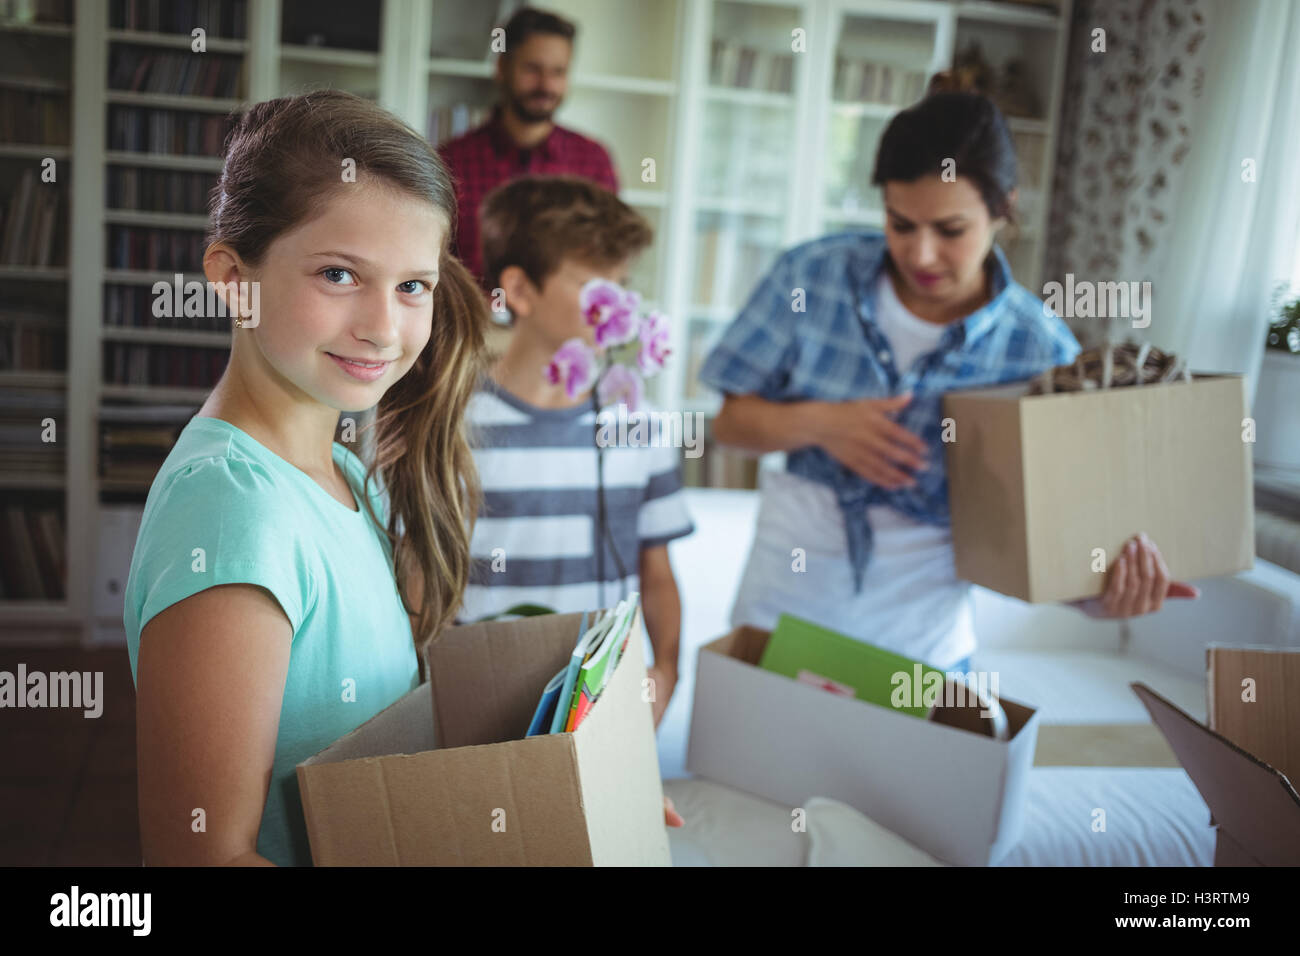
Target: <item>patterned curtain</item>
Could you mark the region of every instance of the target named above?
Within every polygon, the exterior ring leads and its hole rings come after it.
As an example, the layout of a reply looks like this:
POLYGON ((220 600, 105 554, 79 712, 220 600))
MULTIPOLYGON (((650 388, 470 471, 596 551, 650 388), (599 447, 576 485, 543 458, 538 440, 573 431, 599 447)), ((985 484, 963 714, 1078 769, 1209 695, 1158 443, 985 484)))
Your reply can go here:
MULTIPOLYGON (((1077 280, 1149 282, 1181 196, 1180 188, 1195 132, 1196 107, 1204 83, 1208 0, 1082 0, 1074 7, 1043 280, 1064 282, 1068 272, 1077 280), (1101 37, 1096 31, 1104 30, 1104 52, 1093 52, 1101 37)), ((1121 340, 1132 332, 1125 320, 1067 319, 1085 347, 1102 342, 1109 334, 1121 340)))

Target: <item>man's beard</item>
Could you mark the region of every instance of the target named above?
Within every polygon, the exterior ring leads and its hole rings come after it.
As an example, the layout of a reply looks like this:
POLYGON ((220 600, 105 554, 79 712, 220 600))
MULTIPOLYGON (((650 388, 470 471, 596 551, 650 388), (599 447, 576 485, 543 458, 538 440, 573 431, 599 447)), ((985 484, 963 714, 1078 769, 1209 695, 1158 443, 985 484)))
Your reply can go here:
POLYGON ((536 109, 529 105, 529 98, 522 97, 511 94, 509 98, 510 109, 519 119, 531 123, 549 122, 561 102, 555 101, 553 106, 542 109, 536 109))

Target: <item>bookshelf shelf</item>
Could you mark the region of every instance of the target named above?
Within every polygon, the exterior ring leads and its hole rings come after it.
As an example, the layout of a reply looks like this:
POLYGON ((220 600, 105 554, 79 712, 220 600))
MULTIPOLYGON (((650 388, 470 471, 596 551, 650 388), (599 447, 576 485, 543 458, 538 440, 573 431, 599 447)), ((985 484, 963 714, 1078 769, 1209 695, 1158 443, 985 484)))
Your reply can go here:
POLYGON ((192 95, 146 93, 118 90, 106 90, 105 95, 105 102, 112 104, 223 113, 228 113, 239 108, 246 101, 233 98, 221 98, 192 95))
POLYGON ((134 210, 113 209, 105 211, 105 223, 114 224, 179 229, 205 230, 207 226, 207 216, 199 214, 166 213, 134 210))
POLYGON ((200 272, 191 270, 151 271, 118 269, 104 269, 103 278, 106 283, 152 285, 157 282, 172 282, 179 271, 186 282, 190 280, 205 281, 205 276, 200 272))
POLYGON ((161 403, 193 404, 196 408, 204 402, 212 390, 208 388, 102 384, 100 388, 100 397, 106 399, 118 400, 122 399, 161 403))
POLYGON ((217 172, 221 170, 222 162, 219 157, 193 156, 165 153, 153 153, 118 151, 109 150, 104 154, 106 163, 110 164, 190 171, 217 172))
POLYGON ((104 325, 101 336, 106 340, 146 343, 229 348, 231 341, 231 332, 221 332, 149 328, 104 325))
POLYGON ((0 144, 0 157, 6 157, 30 159, 42 159, 48 157, 58 160, 70 158, 71 153, 69 147, 37 144, 0 144))
POLYGON ((720 86, 709 86, 705 91, 706 98, 712 101, 731 104, 761 106, 785 109, 793 109, 796 104, 793 95, 776 92, 720 86))
POLYGON ((67 373, 60 371, 48 371, 4 370, 0 373, 0 388, 10 387, 15 388, 35 387, 40 388, 56 388, 65 386, 67 381, 67 373))
POLYGON ((852 118, 868 117, 883 120, 889 120, 904 107, 881 103, 834 101, 832 105, 832 111, 837 117, 852 118))
POLYGON ((1060 14, 1045 8, 985 0, 964 0, 956 5, 957 15, 961 19, 1056 30, 1063 22, 1060 14))
POLYGON ((66 484, 66 478, 61 474, 19 473, 0 473, 0 489, 63 489, 66 484))
POLYGON ((430 73, 437 75, 454 76, 490 79, 493 74, 493 64, 487 61, 441 57, 430 57, 427 62, 427 67, 430 73))
POLYGON ((48 282, 65 282, 69 276, 69 270, 64 267, 11 265, 0 265, 0 279, 17 279, 48 282))
POLYGON ((322 64, 351 67, 374 68, 379 65, 379 56, 377 52, 287 44, 280 44, 280 56, 287 61, 322 64))
POLYGON ((668 205, 671 196, 666 192, 662 191, 635 189, 625 189, 620 191, 620 199, 631 206, 649 208, 662 208, 668 205))
POLYGON ((0 31, 15 33, 41 36, 62 37, 71 37, 73 32, 72 24, 44 23, 31 23, 0 20, 0 31))
POLYGON ((36 600, 6 599, 0 601, 0 619, 19 624, 42 623, 72 623, 80 620, 80 614, 71 609, 67 601, 55 602, 36 600))
MULTIPOLYGON (((190 50, 194 39, 188 34, 176 34, 116 29, 111 29, 106 32, 106 39, 112 42, 190 50)), ((205 39, 205 45, 208 52, 219 53, 242 53, 248 50, 248 41, 219 37, 214 37, 209 34, 205 39)))
POLYGON ((0 75, 0 88, 6 88, 22 90, 33 92, 56 93, 68 93, 69 86, 66 82, 50 80, 45 78, 13 75, 0 75))

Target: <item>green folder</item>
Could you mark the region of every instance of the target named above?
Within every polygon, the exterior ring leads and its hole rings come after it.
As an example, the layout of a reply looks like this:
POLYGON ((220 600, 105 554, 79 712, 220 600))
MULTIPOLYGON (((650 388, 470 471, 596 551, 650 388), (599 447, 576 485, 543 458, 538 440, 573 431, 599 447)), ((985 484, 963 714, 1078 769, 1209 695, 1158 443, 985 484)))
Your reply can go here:
POLYGON ((946 676, 942 670, 907 657, 855 639, 788 614, 781 614, 758 665, 763 669, 828 690, 925 719, 928 709, 922 702, 925 682, 936 680, 926 675, 937 674, 940 681, 946 676))

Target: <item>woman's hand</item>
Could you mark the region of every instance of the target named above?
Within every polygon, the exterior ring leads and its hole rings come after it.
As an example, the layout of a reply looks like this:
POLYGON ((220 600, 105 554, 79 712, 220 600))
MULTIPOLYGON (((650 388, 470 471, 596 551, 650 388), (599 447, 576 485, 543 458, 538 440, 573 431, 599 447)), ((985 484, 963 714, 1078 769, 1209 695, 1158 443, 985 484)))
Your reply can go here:
POLYGON ((1129 618, 1159 611, 1165 598, 1197 598, 1200 593, 1198 588, 1189 584, 1171 581, 1167 566, 1156 545, 1144 532, 1129 539, 1109 570, 1106 589, 1101 596, 1070 603, 1089 616, 1098 619, 1129 618))
POLYGON ((664 805, 664 813, 665 825, 671 827, 680 827, 684 826, 684 819, 676 811, 670 798, 665 795, 663 799, 664 805))
POLYGON ((652 665, 647 670, 647 676, 650 681, 650 686, 653 691, 652 708, 653 723, 657 730, 674 691, 678 676, 675 668, 670 669, 652 665))
POLYGON ((912 400, 911 394, 906 394, 885 399, 862 399, 843 402, 818 402, 814 418, 814 442, 846 467, 879 487, 893 489, 916 485, 912 472, 926 469, 928 448, 921 438, 896 423, 892 417, 912 400))

